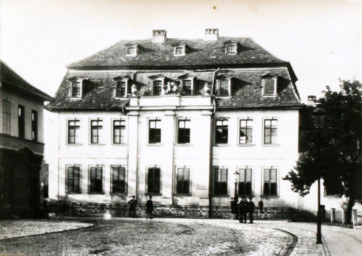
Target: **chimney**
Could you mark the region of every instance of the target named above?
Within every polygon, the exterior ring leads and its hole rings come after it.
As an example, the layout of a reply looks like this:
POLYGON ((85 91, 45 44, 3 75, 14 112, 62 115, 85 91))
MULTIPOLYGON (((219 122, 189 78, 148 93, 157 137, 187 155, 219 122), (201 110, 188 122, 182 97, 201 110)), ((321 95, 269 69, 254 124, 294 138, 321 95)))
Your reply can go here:
POLYGON ((219 35, 219 30, 215 28, 207 28, 209 29, 205 29, 205 38, 204 38, 205 40, 214 41, 218 39, 219 35))
POLYGON ((155 43, 161 43, 165 42, 165 41, 167 37, 167 31, 165 30, 153 30, 153 35, 152 42, 155 43))

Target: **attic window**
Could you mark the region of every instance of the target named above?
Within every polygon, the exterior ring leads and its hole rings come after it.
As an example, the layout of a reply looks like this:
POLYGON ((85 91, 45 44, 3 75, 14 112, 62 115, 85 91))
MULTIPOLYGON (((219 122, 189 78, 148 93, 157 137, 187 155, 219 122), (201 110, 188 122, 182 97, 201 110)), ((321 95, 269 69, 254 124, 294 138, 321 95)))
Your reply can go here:
POLYGON ((137 54, 137 46, 129 46, 127 49, 127 56, 136 56, 137 54))
POLYGON ((129 78, 127 77, 117 77, 113 79, 117 82, 116 84, 114 97, 115 96, 116 98, 127 97, 130 92, 129 91, 129 78))
POLYGON ((216 96, 230 96, 231 94, 231 88, 232 78, 230 77, 221 77, 216 80, 216 87, 215 92, 216 96))
POLYGON ((76 98, 80 98, 81 96, 81 82, 79 81, 73 81, 72 84, 71 93, 71 97, 76 98))
POLYGON ((194 89, 195 79, 196 79, 194 76, 187 74, 179 77, 180 81, 181 86, 182 84, 182 90, 181 88, 182 95, 187 96, 194 95, 194 89))
POLYGON ((161 95, 163 86, 163 81, 161 80, 156 80, 154 81, 153 82, 153 95, 157 95, 155 96, 161 95))
POLYGON ((276 96, 277 94, 277 76, 272 76, 274 77, 265 77, 262 79, 263 95, 264 96, 276 96))
POLYGON ((174 49, 174 55, 177 56, 184 56, 185 54, 185 45, 178 45, 180 46, 175 46, 174 49))
POLYGON ((237 44, 235 43, 230 43, 226 45, 226 50, 225 48, 226 54, 236 54, 237 52, 237 44))

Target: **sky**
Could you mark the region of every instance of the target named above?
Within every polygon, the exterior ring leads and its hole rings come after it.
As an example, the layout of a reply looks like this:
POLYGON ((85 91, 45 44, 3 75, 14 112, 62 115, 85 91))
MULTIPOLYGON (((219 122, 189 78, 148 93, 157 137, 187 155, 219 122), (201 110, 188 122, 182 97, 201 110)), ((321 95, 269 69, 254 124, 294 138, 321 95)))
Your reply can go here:
POLYGON ((304 102, 308 94, 320 96, 326 85, 330 85, 332 89, 338 90, 339 79, 351 80, 356 79, 362 81, 362 1, 330 0, 237 0, 177 0, 123 0, 0 0, 0 58, 27 81, 53 97, 66 71, 66 65, 84 58, 106 48, 123 39, 137 39, 150 38, 153 29, 166 29, 169 38, 203 38, 204 28, 219 28, 220 36, 241 37, 251 37, 259 44, 274 55, 291 63, 298 78, 297 87, 304 102))

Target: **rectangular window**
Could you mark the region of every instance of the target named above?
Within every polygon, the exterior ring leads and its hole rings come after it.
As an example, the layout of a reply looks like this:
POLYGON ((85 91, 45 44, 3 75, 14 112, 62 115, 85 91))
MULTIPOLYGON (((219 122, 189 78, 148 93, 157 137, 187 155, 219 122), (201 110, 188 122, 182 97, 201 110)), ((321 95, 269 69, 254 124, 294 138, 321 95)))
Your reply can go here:
POLYGON ((184 80, 183 83, 183 95, 192 95, 192 81, 190 80, 184 80))
POLYGON ((161 142, 161 120, 150 120, 149 123, 149 142, 150 144, 159 143, 161 142))
POLYGON ((253 120, 249 119, 241 119, 240 122, 240 126, 239 143, 242 144, 248 144, 252 143, 252 132, 253 120))
POLYGON ((160 193, 160 168, 153 167, 148 169, 147 180, 147 193, 151 193, 158 194, 160 193))
POLYGON ((18 136, 21 138, 25 138, 25 110, 24 106, 19 105, 18 108, 18 136))
POLYGON ((276 169, 270 168, 272 169, 264 169, 264 195, 277 195, 277 169, 276 169))
POLYGON ((230 95, 229 90, 229 82, 231 82, 227 79, 220 79, 218 80, 217 81, 217 86, 216 95, 219 96, 228 96, 230 95))
POLYGON ((160 80, 156 80, 154 81, 153 82, 153 95, 161 95, 162 87, 162 81, 160 80))
POLYGON ((125 81, 119 81, 117 82, 116 91, 116 97, 124 97, 128 96, 126 94, 126 87, 127 85, 125 81))
POLYGON ((215 167, 214 170, 214 195, 220 196, 225 195, 227 195, 227 189, 228 183, 227 185, 228 174, 228 170, 227 168, 223 168, 215 167))
POLYGON ((100 142, 100 133, 103 127, 102 124, 102 120, 96 119, 98 120, 91 120, 91 143, 94 144, 99 144, 100 142))
POLYGON ((80 142, 79 140, 79 136, 80 120, 75 119, 73 120, 69 120, 68 123, 68 144, 75 144, 80 142))
POLYGON ((33 110, 32 109, 31 118, 31 123, 32 127, 31 138, 33 141, 38 141, 38 118, 37 111, 33 110))
POLYGON ((264 144, 275 144, 277 139, 277 124, 278 120, 276 119, 265 119, 264 122, 264 144))
POLYGON ((238 194, 240 195, 251 195, 252 193, 252 169, 248 168, 242 168, 244 169, 239 169, 239 175, 238 194))
POLYGON ((113 166, 112 169, 112 190, 111 188, 112 193, 118 193, 125 194, 126 192, 126 170, 124 167, 118 166, 113 166))
POLYGON ((89 179, 90 180, 89 185, 89 193, 92 194, 102 194, 103 192, 103 168, 99 166, 95 167, 92 167, 90 168, 89 179))
POLYGON ((224 119, 218 119, 220 120, 216 120, 215 137, 215 143, 218 144, 227 144, 228 142, 228 120, 224 119))
POLYGON ((10 134, 10 122, 11 118, 10 109, 10 101, 6 99, 3 99, 3 133, 8 134, 10 134))
POLYGON ((136 47, 132 46, 133 47, 128 47, 127 51, 127 55, 136 55, 136 47))
POLYGON ((263 79, 264 89, 264 95, 267 96, 271 96, 275 95, 276 91, 275 89, 276 85, 276 79, 274 78, 265 78, 263 79))
POLYGON ((67 193, 79 193, 81 192, 80 187, 80 176, 81 178, 80 166, 78 165, 73 165, 75 166, 71 166, 67 167, 67 175, 66 173, 67 180, 66 185, 67 183, 67 193))
POLYGON ((177 168, 176 175, 176 194, 189 194, 190 192, 190 169, 188 168, 177 168))
POLYGON ((113 123, 113 143, 116 144, 120 144, 125 143, 125 121, 123 120, 114 120, 113 123))
POLYGON ((179 144, 183 144, 190 143, 190 129, 191 121, 186 119, 187 120, 179 120, 178 123, 178 142, 179 144))
POLYGON ((181 46, 179 47, 175 47, 175 55, 183 55, 184 53, 183 54, 184 49, 185 48, 181 46))
POLYGON ((81 82, 79 81, 76 81, 72 82, 71 98, 72 97, 77 97, 77 98, 81 97, 81 87, 80 89, 81 85, 81 82))
POLYGON ((232 44, 233 45, 227 45, 227 53, 236 53, 236 45, 232 44))

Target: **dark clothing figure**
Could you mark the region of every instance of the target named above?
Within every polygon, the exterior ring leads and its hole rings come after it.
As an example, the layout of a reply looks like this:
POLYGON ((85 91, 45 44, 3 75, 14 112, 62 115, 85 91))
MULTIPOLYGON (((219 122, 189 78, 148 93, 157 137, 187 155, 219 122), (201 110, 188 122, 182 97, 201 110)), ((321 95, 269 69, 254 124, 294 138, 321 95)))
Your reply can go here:
POLYGON ((137 217, 136 216, 136 211, 137 201, 133 195, 133 198, 128 202, 129 206, 129 216, 133 218, 137 217))
POLYGON ((251 198, 249 202, 248 201, 248 205, 249 219, 250 223, 253 223, 253 216, 255 208, 255 205, 253 201, 252 200, 251 198))
POLYGON ((237 219, 237 201, 233 200, 231 200, 230 203, 231 207, 231 211, 233 219, 237 219))
POLYGON ((239 222, 242 223, 246 223, 247 219, 248 205, 248 203, 245 198, 244 199, 240 201, 239 206, 239 222))
POLYGON ((264 204, 261 198, 260 201, 259 200, 258 205, 260 213, 263 213, 264 204))
POLYGON ((146 203, 146 219, 150 218, 151 219, 153 218, 152 214, 154 209, 153 204, 152 198, 151 195, 149 199, 146 203))

